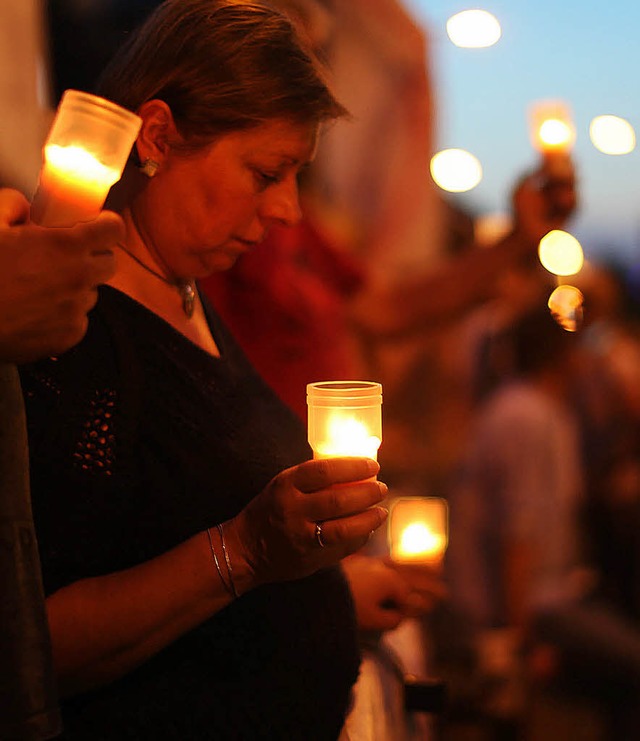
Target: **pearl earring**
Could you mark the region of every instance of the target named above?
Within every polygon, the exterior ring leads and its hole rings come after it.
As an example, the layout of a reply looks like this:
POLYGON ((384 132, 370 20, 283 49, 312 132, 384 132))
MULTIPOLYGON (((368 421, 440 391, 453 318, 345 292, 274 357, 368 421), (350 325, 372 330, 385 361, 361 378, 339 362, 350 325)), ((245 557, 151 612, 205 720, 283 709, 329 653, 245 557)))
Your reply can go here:
POLYGON ((140 171, 149 178, 153 178, 156 174, 160 166, 158 162, 150 158, 146 158, 140 166, 140 171))

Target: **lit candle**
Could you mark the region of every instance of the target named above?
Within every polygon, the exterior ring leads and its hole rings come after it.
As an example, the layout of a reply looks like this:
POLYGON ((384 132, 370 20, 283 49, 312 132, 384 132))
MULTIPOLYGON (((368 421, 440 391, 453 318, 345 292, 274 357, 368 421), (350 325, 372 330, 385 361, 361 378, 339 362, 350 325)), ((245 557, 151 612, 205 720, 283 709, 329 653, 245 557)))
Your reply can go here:
POLYGON ((314 383, 307 385, 308 419, 309 442, 317 459, 338 456, 362 456, 376 459, 378 449, 381 443, 381 408, 382 398, 380 383, 361 381, 335 381, 314 383))
POLYGON ((66 90, 62 98, 43 150, 43 163, 38 186, 31 208, 31 220, 43 226, 70 226, 78 222, 95 218, 104 204, 110 188, 120 177, 142 122, 137 115, 105 99, 79 91, 66 90))
POLYGON ((441 561, 447 546, 448 537, 447 506, 443 499, 428 497, 413 497, 409 498, 399 498, 392 502, 389 520, 389 542, 391 558, 396 562, 437 563, 441 561))
POLYGON ((100 212, 111 186, 120 178, 120 171, 104 165, 85 149, 77 145, 63 146, 50 144, 44 147, 44 163, 41 171, 38 192, 32 207, 32 219, 43 226, 65 226, 93 218, 100 212))
POLYGON ((575 140, 575 131, 570 110, 567 105, 560 101, 542 101, 533 105, 530 110, 530 127, 531 137, 535 148, 544 154, 551 154, 558 153, 565 154, 569 153, 575 140))

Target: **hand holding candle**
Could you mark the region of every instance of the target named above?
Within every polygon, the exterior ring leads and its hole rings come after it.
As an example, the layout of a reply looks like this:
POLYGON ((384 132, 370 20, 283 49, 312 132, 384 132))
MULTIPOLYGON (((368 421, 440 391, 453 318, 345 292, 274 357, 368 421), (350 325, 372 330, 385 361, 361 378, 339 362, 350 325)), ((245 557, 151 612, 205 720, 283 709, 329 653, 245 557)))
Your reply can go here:
POLYGON ((78 222, 91 220, 98 215, 112 185, 120 178, 141 124, 141 119, 133 113, 105 99, 75 90, 67 90, 61 101, 43 151, 43 163, 38 186, 31 208, 31 220, 42 226, 71 226, 78 222))

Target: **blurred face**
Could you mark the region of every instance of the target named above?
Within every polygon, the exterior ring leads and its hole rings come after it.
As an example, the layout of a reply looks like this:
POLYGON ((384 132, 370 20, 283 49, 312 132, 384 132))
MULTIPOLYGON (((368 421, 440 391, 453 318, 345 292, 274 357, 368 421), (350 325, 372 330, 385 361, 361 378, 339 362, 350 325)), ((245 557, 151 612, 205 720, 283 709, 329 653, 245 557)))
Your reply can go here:
POLYGON ((171 151, 155 178, 150 180, 137 208, 139 232, 146 244, 175 276, 200 278, 232 266, 238 257, 263 240, 273 224, 294 225, 300 218, 297 181, 298 172, 313 158, 317 139, 317 125, 297 125, 288 121, 275 120, 246 131, 231 132, 193 155, 171 151))

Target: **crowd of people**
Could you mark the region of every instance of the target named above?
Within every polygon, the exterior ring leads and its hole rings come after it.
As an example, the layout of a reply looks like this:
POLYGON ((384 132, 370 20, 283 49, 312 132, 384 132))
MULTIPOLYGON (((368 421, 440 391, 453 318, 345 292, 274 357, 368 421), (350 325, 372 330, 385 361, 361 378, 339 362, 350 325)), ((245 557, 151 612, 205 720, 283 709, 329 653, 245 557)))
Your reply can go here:
MULTIPOLYGON (((415 741, 429 737, 455 740, 459 689, 473 726, 487 738, 532 738, 532 710, 539 698, 559 690, 601 709, 602 739, 637 738, 640 685, 639 502, 640 343, 624 280, 594 265, 577 277, 585 298, 586 326, 574 335, 559 326, 545 305, 552 283, 535 256, 542 235, 567 223, 579 204, 572 170, 556 175, 542 162, 513 183, 512 228, 486 249, 475 243, 472 229, 452 253, 446 238, 455 230, 433 185, 420 175, 418 154, 429 152, 432 113, 423 34, 395 2, 298 0, 177 0, 111 4, 77 4, 56 0, 43 18, 55 86, 84 88, 137 113, 143 123, 123 176, 95 221, 50 230, 30 223, 28 198, 11 188, 0 189, 0 584, 4 593, 0 611, 0 739, 339 739, 343 741, 415 741), (386 436, 378 458, 312 459, 305 432, 305 385, 313 380, 367 378, 383 382, 386 436), (395 492, 445 497, 450 511, 450 545, 443 567, 394 564, 384 551, 384 523, 395 492), (404 704, 404 657, 392 657, 394 698, 385 697, 386 639, 411 622, 429 638, 408 650, 431 652, 423 664, 451 684, 451 705, 436 728, 410 716, 404 704), (376 92, 398 85, 398 106, 387 117, 390 147, 374 158, 366 145, 383 109, 371 104, 376 92), (80 50, 88 64, 78 65, 65 38, 84 24, 101 43, 80 50), (385 69, 358 38, 363 28, 384 45, 385 69), (349 81, 366 61, 372 77, 355 90, 349 81), (381 25, 402 29, 406 45, 379 34, 381 25)), ((1 170, 0 185, 25 185, 1 170)))

